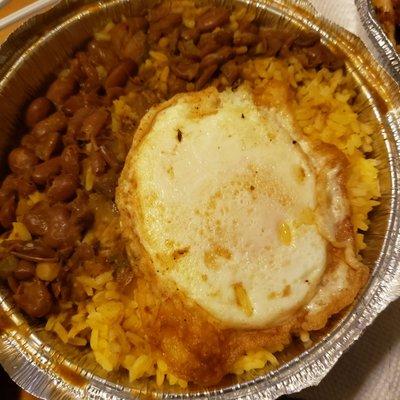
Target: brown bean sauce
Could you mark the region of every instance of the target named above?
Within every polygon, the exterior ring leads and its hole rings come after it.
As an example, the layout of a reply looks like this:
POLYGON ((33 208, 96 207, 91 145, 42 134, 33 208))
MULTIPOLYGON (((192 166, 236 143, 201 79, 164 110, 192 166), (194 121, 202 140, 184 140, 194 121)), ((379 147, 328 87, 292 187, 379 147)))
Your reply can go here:
POLYGON ((17 328, 16 327, 16 325, 12 320, 4 311, 0 309, 0 332, 9 330, 17 328))
POLYGON ((61 377, 71 384, 76 387, 81 387, 85 386, 88 382, 88 380, 75 371, 73 369, 62 364, 57 364, 54 368, 54 372, 59 376, 61 377))

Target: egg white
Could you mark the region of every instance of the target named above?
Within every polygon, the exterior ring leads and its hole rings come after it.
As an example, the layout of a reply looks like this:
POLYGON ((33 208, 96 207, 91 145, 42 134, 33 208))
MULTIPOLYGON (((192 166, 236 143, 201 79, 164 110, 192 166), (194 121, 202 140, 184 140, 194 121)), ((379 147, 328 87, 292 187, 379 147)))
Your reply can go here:
POLYGON ((172 285, 207 311, 226 327, 258 328, 278 324, 311 299, 326 267, 326 242, 312 218, 316 205, 316 189, 315 174, 306 154, 294 139, 294 128, 286 115, 276 110, 257 107, 249 90, 245 86, 234 92, 227 90, 221 94, 211 88, 199 93, 181 95, 148 116, 139 130, 140 139, 133 145, 120 180, 117 201, 120 209, 125 209, 130 217, 121 219, 122 227, 134 231, 150 259, 153 270, 166 287, 172 285))

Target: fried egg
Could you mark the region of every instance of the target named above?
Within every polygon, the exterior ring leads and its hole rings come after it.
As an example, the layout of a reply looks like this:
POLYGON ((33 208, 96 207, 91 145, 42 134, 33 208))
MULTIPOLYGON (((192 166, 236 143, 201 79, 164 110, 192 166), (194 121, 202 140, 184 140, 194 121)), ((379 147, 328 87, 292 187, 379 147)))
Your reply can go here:
POLYGON ((332 268, 330 249, 338 244, 337 225, 346 219, 347 203, 339 185, 329 186, 328 180, 335 177, 335 165, 325 176, 326 182, 319 177, 318 169, 326 166, 326 154, 299 136, 287 110, 260 106, 255 101, 250 88, 243 86, 235 91, 228 89, 220 93, 214 87, 195 93, 178 95, 149 112, 143 119, 138 129, 117 188, 117 204, 121 214, 121 224, 131 258, 145 257, 148 261, 145 265, 166 291, 177 291, 190 301, 198 305, 223 327, 241 329, 256 329, 280 325, 302 308, 310 313, 321 313, 331 297, 347 286, 348 264, 344 261, 332 268))

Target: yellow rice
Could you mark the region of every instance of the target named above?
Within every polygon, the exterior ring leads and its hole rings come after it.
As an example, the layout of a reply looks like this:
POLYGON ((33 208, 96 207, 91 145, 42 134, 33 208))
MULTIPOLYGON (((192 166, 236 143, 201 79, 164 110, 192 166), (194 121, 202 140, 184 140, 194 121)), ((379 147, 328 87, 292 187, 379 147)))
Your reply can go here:
MULTIPOLYGON (((357 238, 357 247, 362 250, 365 246, 362 231, 366 231, 369 225, 368 212, 377 204, 380 194, 378 180, 377 161, 366 156, 371 150, 371 137, 374 127, 371 123, 362 122, 355 105, 351 105, 358 98, 351 77, 342 71, 331 72, 325 69, 319 70, 305 70, 295 58, 280 61, 271 57, 247 62, 244 71, 246 78, 256 84, 271 79, 289 82, 295 93, 294 117, 299 127, 308 137, 333 144, 343 151, 349 161, 349 177, 347 187, 352 209, 352 220, 357 238)), ((165 362, 153 356, 141 330, 141 323, 137 313, 137 304, 133 293, 131 297, 122 294, 113 280, 111 272, 106 272, 95 278, 84 276, 78 278, 90 299, 76 304, 77 312, 70 318, 66 319, 66 311, 50 317, 45 329, 55 332, 64 342, 83 347, 88 341, 97 362, 108 372, 122 367, 128 371, 130 381, 152 377, 159 386, 164 383, 186 387, 188 383, 170 373, 165 362)), ((266 367, 271 368, 278 366, 278 362, 274 355, 267 351, 261 349, 245 355, 236 362, 231 372, 240 375, 247 371, 266 367)), ((113 109, 112 126, 113 131, 117 131, 131 119, 136 125, 138 121, 134 112, 123 98, 115 101, 113 109)), ((144 66, 154 63, 159 66, 154 85, 164 85, 168 76, 168 69, 164 55, 153 51, 144 66)), ((307 348, 311 343, 308 332, 301 332, 301 339, 307 348)), ((191 21, 189 17, 185 23, 190 27, 191 21)))

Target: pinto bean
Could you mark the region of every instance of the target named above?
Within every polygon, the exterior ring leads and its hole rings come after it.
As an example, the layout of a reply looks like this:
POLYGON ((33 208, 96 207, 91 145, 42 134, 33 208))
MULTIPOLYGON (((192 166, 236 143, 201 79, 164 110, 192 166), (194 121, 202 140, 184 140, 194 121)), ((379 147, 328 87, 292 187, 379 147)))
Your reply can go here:
POLYGON ((222 8, 213 8, 198 17, 196 21, 196 28, 202 32, 211 31, 217 27, 221 26, 229 22, 229 18, 230 14, 229 10, 222 8))
POLYGON ((82 95, 78 94, 72 96, 64 103, 63 108, 63 109, 67 115, 71 116, 80 109, 81 109, 84 104, 83 103, 82 95))
POLYGON ((328 58, 327 55, 327 49, 320 44, 311 47, 309 47, 302 49, 302 53, 305 55, 306 59, 304 67, 308 68, 314 68, 319 66, 328 58))
POLYGON ((319 42, 320 40, 320 35, 314 32, 301 32, 294 41, 293 45, 300 47, 309 47, 313 46, 319 42))
POLYGON ((1 187, 1 191, 0 202, 4 201, 5 197, 7 197, 11 194, 16 192, 18 184, 17 180, 17 176, 14 174, 10 174, 8 175, 7 175, 2 183, 1 187))
POLYGON ((83 108, 88 108, 92 106, 100 106, 102 103, 102 99, 94 92, 92 91, 88 93, 86 92, 80 92, 79 94, 71 96, 63 105, 63 110, 68 116, 72 116, 76 113, 83 108))
POLYGON ((177 47, 180 36, 180 29, 181 28, 177 27, 167 36, 168 40, 168 44, 167 49, 169 50, 170 54, 176 54, 177 52, 177 47))
POLYGON ((30 177, 24 176, 16 176, 15 179, 15 187, 16 191, 20 197, 26 197, 36 191, 36 187, 30 177))
POLYGON ((97 92, 101 87, 101 82, 97 69, 92 65, 88 63, 83 67, 85 74, 87 78, 81 85, 82 85, 82 90, 86 92, 97 92))
POLYGON ((0 223, 4 228, 8 229, 12 227, 12 223, 16 220, 16 214, 15 216, 16 208, 16 200, 14 195, 10 195, 3 203, 0 208, 0 223))
POLYGON ((339 69, 344 67, 345 63, 343 58, 336 56, 332 56, 334 57, 327 59, 329 60, 324 60, 323 65, 324 65, 331 71, 335 71, 339 69))
POLYGON ((79 228, 71 218, 71 214, 67 205, 61 204, 55 204, 50 209, 49 215, 50 217, 48 228, 43 236, 44 243, 52 248, 56 248, 63 249, 74 245, 76 241, 80 239, 80 232, 79 228))
POLYGON ((31 132, 32 133, 27 133, 24 135, 22 137, 20 145, 27 148, 31 150, 34 150, 34 148, 37 142, 37 136, 36 136, 31 132))
POLYGON ((151 26, 150 29, 153 28, 156 30, 160 30, 163 33, 168 33, 171 29, 172 28, 177 26, 181 24, 182 19, 182 15, 175 13, 169 13, 169 14, 165 16, 151 26))
MULTIPOLYGON (((21 181, 29 181, 26 177, 18 176, 14 174, 9 174, 11 175, 6 176, 2 184, 0 192, 0 204, 4 203, 10 196, 17 193, 20 194, 19 191, 21 183, 21 181)), ((21 193, 22 196, 27 195, 31 193, 28 189, 27 193, 25 192, 26 188, 24 187, 24 189, 21 193)), ((25 182, 22 185, 25 186, 25 182)))
POLYGON ((37 164, 38 160, 34 153, 31 150, 24 147, 18 147, 10 152, 8 159, 8 164, 11 170, 12 171, 17 174, 22 174, 31 171, 33 167, 37 164))
POLYGON ((77 82, 74 76, 68 75, 69 76, 61 77, 57 78, 50 86, 45 96, 54 103, 60 105, 64 103, 67 98, 74 94, 77 88, 77 82))
POLYGON ((97 69, 92 63, 86 54, 82 52, 77 54, 77 59, 79 60, 82 73, 84 81, 83 86, 85 91, 97 90, 100 86, 100 81, 97 69))
POLYGON ((74 77, 78 82, 84 79, 83 73, 81 69, 81 65, 79 60, 76 57, 71 60, 70 59, 69 65, 70 75, 74 77))
POLYGON ((311 47, 301 49, 300 56, 305 54, 306 61, 303 60, 303 65, 307 68, 314 68, 319 66, 323 66, 327 68, 332 71, 336 70, 343 67, 344 63, 343 58, 338 55, 333 54, 329 49, 324 46, 320 42, 315 45, 311 47))
POLYGON ((32 235, 41 236, 45 234, 48 229, 50 222, 49 205, 43 202, 38 202, 31 207, 23 216, 23 222, 26 227, 32 235))
POLYGON ((215 37, 212 33, 206 33, 201 35, 200 39, 197 45, 198 48, 202 57, 203 57, 210 53, 217 51, 221 46, 217 41, 215 37))
POLYGON ((181 31, 180 36, 181 38, 185 40, 197 40, 200 34, 200 32, 195 28, 185 28, 181 31))
POLYGON ((191 63, 187 61, 178 61, 172 64, 171 65, 171 69, 175 74, 178 77, 186 81, 191 81, 195 78, 198 73, 200 67, 199 63, 191 63))
POLYGON ((47 134, 43 135, 39 138, 37 143, 34 148, 37 157, 44 161, 48 160, 53 153, 54 153, 61 143, 61 138, 59 133, 55 132, 48 132, 47 134))
POLYGON ((63 172, 67 174, 71 174, 75 176, 79 175, 80 170, 79 157, 79 147, 76 145, 67 145, 64 149, 61 155, 61 167, 63 172))
POLYGON ((122 53, 123 57, 129 59, 133 60, 137 64, 143 62, 147 54, 148 49, 147 40, 147 35, 143 31, 139 31, 133 35, 127 42, 123 48, 122 53))
POLYGON ((168 33, 176 27, 179 26, 182 20, 182 15, 175 13, 170 13, 158 21, 151 24, 149 28, 148 34, 149 42, 153 43, 157 42, 162 35, 168 33))
POLYGON ((266 43, 266 48, 265 55, 269 57, 271 56, 275 56, 280 50, 281 49, 283 44, 281 40, 279 38, 273 37, 271 37, 265 40, 267 41, 263 42, 266 43))
POLYGON ((279 52, 282 47, 284 43, 281 36, 280 32, 274 29, 262 27, 259 33, 260 38, 263 45, 263 53, 267 56, 275 56, 279 52))
POLYGON ((84 107, 78 110, 77 110, 75 114, 71 117, 68 123, 67 134, 63 138, 64 144, 66 141, 66 137, 72 140, 79 139, 86 139, 81 132, 83 123, 85 119, 89 116, 95 111, 95 107, 84 107))
POLYGON ((79 230, 78 226, 71 218, 71 214, 67 205, 58 203, 51 206, 48 204, 43 202, 39 202, 32 207, 23 217, 23 222, 30 232, 34 235, 42 236, 43 243, 46 247, 63 249, 74 245, 75 241, 79 239, 79 230))
POLYGON ((63 174, 56 177, 53 181, 50 187, 47 192, 49 199, 56 202, 61 201, 59 202, 67 201, 71 199, 75 196, 78 185, 78 181, 75 175, 69 174, 63 174))
POLYGON ((234 49, 231 48, 231 47, 225 46, 221 48, 216 52, 212 53, 211 53, 205 56, 202 60, 200 64, 201 68, 205 68, 211 65, 218 65, 228 60, 235 55, 234 49))
POLYGON ((203 70, 200 76, 196 82, 195 87, 196 85, 196 90, 198 90, 204 87, 206 84, 211 78, 214 73, 217 69, 217 65, 214 64, 207 67, 203 70))
POLYGON ((218 29, 211 33, 211 34, 216 42, 221 46, 232 46, 234 37, 234 33, 229 29, 218 29))
POLYGON ((166 17, 171 11, 171 3, 167 2, 163 2, 157 7, 151 8, 148 12, 146 17, 150 24, 153 24, 158 21, 166 17))
POLYGON ((168 92, 169 96, 173 96, 175 94, 180 93, 186 91, 186 86, 187 82, 186 81, 182 79, 177 77, 173 72, 171 72, 168 81, 168 92))
POLYGON ((45 118, 50 114, 53 109, 53 105, 50 100, 45 97, 38 97, 30 103, 26 111, 25 116, 25 122, 27 126, 32 127, 39 122, 45 118))
POLYGON ((194 44, 193 40, 182 40, 178 42, 178 48, 182 56, 186 58, 197 60, 201 59, 202 53, 198 47, 194 44))
POLYGON ((89 43, 88 48, 88 55, 89 59, 95 64, 104 66, 104 68, 108 71, 115 67, 119 61, 118 57, 112 48, 110 41, 100 41, 94 40, 89 43))
POLYGON ((24 176, 18 176, 13 174, 9 174, 4 180, 0 191, 0 205, 9 195, 18 193, 19 197, 26 197, 30 194, 34 192, 36 188, 35 184, 31 181, 30 177, 24 176))
POLYGON ((240 70, 239 68, 234 60, 231 60, 226 63, 220 68, 222 73, 225 77, 231 86, 239 77, 240 75, 240 70))
POLYGON ((81 130, 85 137, 85 138, 89 140, 94 138, 100 133, 107 123, 109 118, 109 114, 107 110, 103 108, 101 108, 94 111, 88 116, 83 120, 82 126, 81 130))
POLYGON ((90 156, 91 168, 93 172, 96 176, 102 175, 105 172, 107 168, 107 164, 105 160, 100 151, 97 151, 93 153, 90 156))
POLYGON ((53 301, 52 297, 49 291, 43 282, 38 280, 33 280, 35 281, 23 282, 20 284, 14 297, 15 300, 18 306, 23 310, 30 316, 34 318, 39 318, 43 317, 49 313, 52 307, 53 301))
POLYGON ((19 260, 19 261, 16 267, 13 272, 14 277, 18 280, 26 280, 32 278, 35 274, 35 264, 32 262, 24 260, 19 260))
POLYGON ((294 53, 292 53, 292 50, 293 44, 296 38, 297 37, 295 33, 287 31, 285 32, 286 31, 282 32, 281 37, 282 43, 283 41, 282 47, 279 52, 279 56, 283 57, 287 57, 294 53))
POLYGON ((40 164, 35 166, 32 173, 32 177, 33 181, 37 184, 42 185, 46 184, 49 180, 59 173, 61 169, 61 157, 54 157, 40 164))
POLYGON ((254 33, 248 32, 236 31, 234 35, 234 42, 235 46, 250 46, 255 45, 258 41, 258 35, 254 33))
POLYGON ((67 119, 65 115, 62 111, 57 111, 35 125, 32 131, 35 137, 40 137, 45 135, 49 133, 59 132, 60 133, 64 131, 67 126, 67 119))
POLYGON ((106 89, 113 87, 120 87, 125 85, 130 75, 137 69, 136 64, 132 61, 125 61, 116 66, 110 73, 107 78, 104 85, 106 89))

